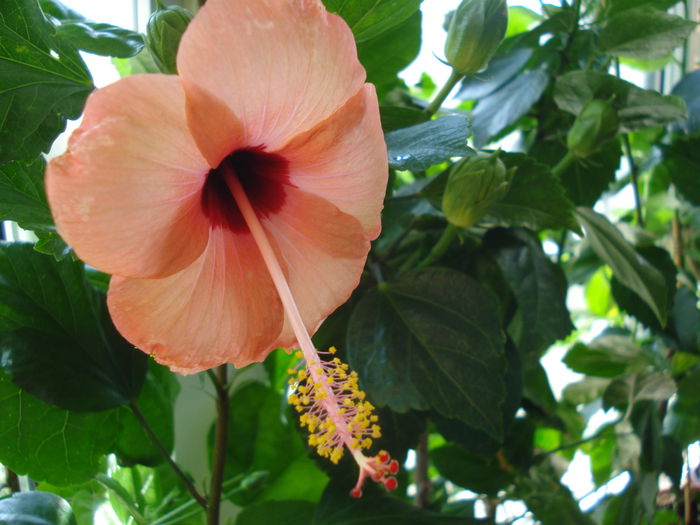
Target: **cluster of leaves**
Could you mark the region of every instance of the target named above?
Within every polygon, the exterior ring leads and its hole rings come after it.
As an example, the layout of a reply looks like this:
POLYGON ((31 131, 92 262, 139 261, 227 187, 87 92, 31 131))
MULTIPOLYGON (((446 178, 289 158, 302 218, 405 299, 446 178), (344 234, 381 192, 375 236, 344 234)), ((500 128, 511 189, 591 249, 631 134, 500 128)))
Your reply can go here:
MULTIPOLYGON (((679 523, 679 512, 698 503, 681 485, 682 451, 700 438, 700 315, 697 308, 700 246, 700 93, 697 72, 686 75, 669 94, 640 88, 609 72, 621 64, 651 70, 664 66, 695 25, 666 11, 674 0, 581 0, 545 7, 543 15, 513 6, 507 35, 486 70, 460 83, 455 94, 461 104, 434 117, 425 108, 436 87, 426 75, 419 86, 409 87, 396 75, 416 58, 421 42, 421 0, 324 0, 327 8, 345 18, 355 35, 360 59, 379 94, 391 173, 380 236, 374 244, 360 285, 349 301, 328 318, 314 338, 319 348, 335 345, 359 375, 370 400, 379 407, 384 436, 377 444, 401 461, 417 449, 418 463, 400 474, 400 489, 391 496, 371 487, 360 501, 347 497, 353 465, 332 467, 312 457, 285 401, 286 371, 292 358, 277 352, 232 388, 224 496, 242 508, 236 524, 340 525, 391 522, 406 524, 495 523, 497 506, 509 500, 524 502, 528 513, 543 524, 679 523), (469 137, 477 149, 509 136, 518 139, 516 152, 496 152, 509 176, 470 227, 449 224, 443 206, 458 159, 478 155, 466 145, 469 137), (560 478, 576 451, 589 455, 596 488, 625 471, 631 478, 625 490, 584 513, 560 478), (568 132, 592 101, 604 101, 616 125, 584 157, 569 152, 568 132), (556 343, 569 349, 563 361, 582 378, 555 397, 540 359, 556 343), (592 207, 632 186, 637 209, 621 211, 616 225, 592 207), (586 434, 590 417, 603 409, 615 420, 586 434), (584 290, 585 305, 570 313, 566 299, 570 289, 584 290), (587 327, 600 320, 606 329, 592 341, 587 327), (475 518, 475 502, 486 502, 488 518, 475 518), (658 494, 660 473, 672 480, 665 494, 658 494), (452 497, 464 488, 472 492, 470 499, 452 497), (407 494, 411 482, 417 493, 415 504, 407 494)), ((93 84, 78 50, 112 56, 123 73, 155 70, 155 63, 140 34, 84 19, 55 0, 4 0, 0 16, 0 217, 37 234, 36 244, 5 244, 0 255, 0 464, 39 483, 39 490, 0 500, 0 518, 47 523, 90 523, 96 507, 107 500, 124 523, 201 523, 201 511, 148 437, 137 416, 144 416, 168 453, 174 446, 173 407, 180 386, 173 375, 130 347, 113 328, 105 309, 106 278, 78 261, 56 233, 43 191, 44 156, 68 120, 78 117, 93 84)))

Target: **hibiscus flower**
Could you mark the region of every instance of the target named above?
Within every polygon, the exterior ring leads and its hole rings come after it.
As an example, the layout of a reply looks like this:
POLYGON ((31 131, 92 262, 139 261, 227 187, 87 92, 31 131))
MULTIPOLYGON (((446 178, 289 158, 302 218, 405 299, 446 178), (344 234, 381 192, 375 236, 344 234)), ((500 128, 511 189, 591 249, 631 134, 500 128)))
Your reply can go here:
POLYGON ((342 19, 327 12, 319 0, 209 0, 184 33, 177 56, 178 75, 134 75, 97 91, 89 97, 80 126, 70 138, 67 152, 49 163, 45 186, 59 233, 85 262, 112 275, 107 304, 115 325, 128 341, 177 372, 193 373, 225 363, 240 367, 264 359, 275 347, 300 347, 307 364, 310 390, 317 387, 319 409, 312 412, 333 421, 332 451, 347 445, 361 468, 356 496, 366 475, 395 487, 388 475, 399 467, 384 453, 369 459, 359 452, 369 433, 376 436, 370 406, 356 395, 357 411, 367 420, 364 429, 355 429, 335 397, 345 390, 330 383, 340 375, 321 363, 309 336, 333 310, 346 301, 359 280, 371 242, 378 234, 388 169, 375 92, 358 60, 353 35, 342 19))

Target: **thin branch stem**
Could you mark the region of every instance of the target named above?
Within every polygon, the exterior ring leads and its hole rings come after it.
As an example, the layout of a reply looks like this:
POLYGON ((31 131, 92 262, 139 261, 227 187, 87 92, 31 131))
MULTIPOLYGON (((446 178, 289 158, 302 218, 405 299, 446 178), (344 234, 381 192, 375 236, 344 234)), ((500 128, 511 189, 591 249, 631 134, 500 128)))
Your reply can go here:
POLYGON ((448 79, 441 89, 425 110, 426 115, 433 116, 440 108, 449 95, 455 85, 465 76, 453 69, 448 79))
POLYGON ((551 172, 559 179, 565 171, 577 160, 577 156, 571 151, 567 151, 566 155, 552 168, 551 172))
POLYGON ((223 487, 223 481, 228 439, 229 399, 227 384, 227 365, 221 365, 216 370, 214 385, 217 393, 217 418, 216 431, 209 499, 207 511, 207 525, 218 525, 220 517, 220 506, 223 487))
POLYGON ((638 167, 633 157, 629 138, 627 134, 622 134, 622 141, 624 152, 630 167, 630 172, 634 196, 637 219, 638 225, 643 229, 645 226, 642 209, 642 204, 639 189, 639 180, 638 182, 639 174, 638 167))
POLYGON ((679 210, 674 210, 674 217, 672 222, 673 242, 673 258, 676 265, 679 269, 683 270, 685 265, 684 263, 685 255, 684 257, 683 233, 679 210))
POLYGON ((440 258, 447 250, 458 231, 457 227, 450 223, 449 222, 441 237, 428 254, 415 268, 425 268, 440 258))
POLYGON ((191 481, 175 462, 168 451, 159 439, 137 405, 136 401, 131 401, 129 405, 136 418, 144 429, 149 438, 161 453, 173 470, 199 505, 206 509, 207 501, 200 493, 191 481))
POLYGON ((428 440, 428 432, 426 431, 420 436, 416 452, 417 459, 414 474, 414 478, 417 489, 414 501, 415 505, 420 508, 428 508, 430 497, 432 490, 432 485, 428 473, 429 463, 428 440))

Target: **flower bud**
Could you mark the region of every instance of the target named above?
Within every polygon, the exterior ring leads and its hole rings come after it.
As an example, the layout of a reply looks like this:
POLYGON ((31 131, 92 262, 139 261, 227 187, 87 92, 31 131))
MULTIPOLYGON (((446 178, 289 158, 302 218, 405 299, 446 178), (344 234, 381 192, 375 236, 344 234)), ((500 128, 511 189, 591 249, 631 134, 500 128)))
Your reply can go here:
POLYGON ((570 151, 582 158, 588 157, 598 151, 603 143, 614 136, 618 131, 620 122, 617 112, 610 101, 595 99, 586 104, 576 119, 567 136, 567 145, 570 151))
POLYGON ((182 35, 193 17, 192 13, 180 6, 171 6, 155 11, 151 17, 147 25, 146 44, 159 70, 164 73, 171 74, 177 74, 176 61, 177 52, 182 35))
POLYGON ((456 226, 467 227, 477 223, 488 210, 491 205, 499 201, 507 192, 513 172, 507 169, 496 153, 489 155, 480 155, 464 159, 453 166, 449 174, 442 202, 442 208, 448 221, 456 226))
POLYGON ((508 21, 508 9, 506 0, 463 0, 451 17, 445 48, 445 55, 448 63, 458 72, 467 75, 471 75, 486 67, 506 33, 508 21))

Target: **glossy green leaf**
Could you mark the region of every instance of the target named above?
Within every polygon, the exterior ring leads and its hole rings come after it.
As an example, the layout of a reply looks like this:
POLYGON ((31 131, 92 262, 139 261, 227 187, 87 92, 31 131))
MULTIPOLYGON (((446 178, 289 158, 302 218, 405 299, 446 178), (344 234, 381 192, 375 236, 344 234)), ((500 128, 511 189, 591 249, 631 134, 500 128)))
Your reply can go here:
POLYGON ((502 433, 500 408, 505 392, 503 381, 504 364, 503 353, 504 339, 501 332, 498 303, 494 296, 466 275, 456 271, 438 268, 409 272, 396 281, 385 283, 361 299, 352 315, 348 329, 347 352, 351 367, 357 371, 370 398, 379 406, 387 405, 399 412, 414 408, 432 408, 447 418, 456 418, 500 440, 502 433))
POLYGON ((486 97, 481 99, 472 113, 472 124, 474 132, 474 145, 479 148, 487 144, 491 138, 495 136, 526 114, 530 109, 540 98, 549 82, 549 75, 542 70, 528 70, 516 76, 510 81, 486 97))
POLYGON ((54 35, 54 27, 45 18, 36 0, 4 0, 3 8, 0 12, 0 113, 3 123, 0 129, 0 165, 12 160, 32 160, 41 152, 46 152, 57 135, 64 129, 66 120, 77 118, 81 113, 85 99, 93 88, 90 76, 77 51, 54 35))
POLYGON ((489 95, 497 90, 513 78, 522 69, 532 56, 533 50, 529 48, 516 48, 504 54, 497 54, 491 61, 486 69, 477 75, 463 79, 455 96, 459 100, 481 99, 489 95))
POLYGON ((508 8, 508 26, 506 34, 506 38, 526 32, 535 22, 542 20, 542 16, 532 10, 522 6, 516 6, 508 8))
POLYGON ((79 49, 93 54, 123 58, 131 57, 139 53, 145 46, 142 34, 109 24, 84 21, 78 22, 64 23, 58 26, 56 30, 57 36, 69 42, 79 49))
POLYGON ((602 335, 587 345, 576 343, 567 353, 563 360, 566 365, 576 372, 596 377, 611 378, 640 371, 653 364, 652 357, 628 337, 619 335, 602 335))
POLYGON ((403 23, 373 38, 358 43, 358 57, 367 73, 367 81, 375 84, 380 100, 392 88, 403 85, 403 81, 396 76, 417 57, 421 44, 421 25, 422 17, 419 10, 403 23))
POLYGON ((298 428, 296 418, 282 411, 287 405, 284 399, 274 390, 259 383, 251 382, 237 390, 231 398, 228 450, 226 465, 227 477, 255 471, 268 471, 266 485, 236 495, 233 500, 239 504, 271 500, 289 499, 311 501, 317 501, 327 481, 327 477, 307 455, 307 447, 298 428), (298 483, 301 478, 305 483, 298 483))
POLYGON ((612 16, 607 22, 600 35, 600 45, 603 52, 616 56, 640 59, 650 59, 666 56, 683 43, 696 26, 696 23, 679 16, 666 13, 647 6, 640 6, 612 16))
POLYGON ((0 523, 4 525, 76 525, 76 520, 68 502, 59 496, 47 492, 35 491, 33 492, 15 493, 11 497, 0 500, 0 523))
POLYGON ((605 408, 613 407, 622 409, 639 401, 645 400, 658 401, 667 401, 676 391, 676 384, 667 372, 641 372, 636 374, 618 378, 610 383, 603 396, 603 404, 605 408))
POLYGON ((116 435, 118 422, 115 410, 96 413, 82 413, 71 412, 49 405, 15 386, 4 374, 0 373, 0 462, 19 474, 25 474, 35 481, 45 481, 58 486, 85 482, 103 467, 103 456, 111 450, 116 435))
POLYGON ((354 0, 350 2, 343 0, 324 0, 324 4, 328 10, 343 17, 352 30, 358 43, 371 39, 394 27, 399 25, 418 11, 422 0, 354 0))
POLYGON ((686 117, 686 107, 684 101, 676 96, 662 95, 656 91, 641 89, 633 84, 606 73, 586 71, 573 71, 558 77, 554 89, 554 98, 560 109, 578 115, 589 102, 594 99, 611 100, 618 114, 623 132, 633 131, 649 127, 667 124, 686 117))
POLYGON ((312 522, 316 506, 312 503, 306 501, 286 500, 272 501, 252 505, 245 507, 236 520, 236 525, 308 525, 312 522))
POLYGON ((695 136, 684 138, 678 138, 670 145, 664 148, 664 159, 663 164, 667 169, 673 183, 683 197, 695 205, 700 205, 700 135, 693 135, 695 136))
POLYGON ((146 355, 138 351, 119 335, 109 319, 103 295, 92 288, 85 275, 83 263, 68 258, 58 262, 48 256, 36 252, 27 244, 0 245, 0 365, 17 385, 45 401, 70 410, 97 411, 121 405, 137 395, 145 375, 146 355))
POLYGON ((518 311, 508 330, 520 351, 526 354, 538 354, 547 349, 550 344, 568 335, 574 329, 565 302, 566 282, 560 269, 549 260, 543 251, 540 242, 534 234, 522 229, 499 229, 491 229, 484 238, 484 244, 493 254, 518 303, 518 311))
POLYGON ((464 447, 452 444, 448 444, 430 451, 430 458, 441 475, 463 488, 467 489, 480 494, 496 495, 498 491, 506 488, 513 480, 512 473, 502 469, 495 460, 488 461, 467 451, 464 447))
MULTIPOLYGON (((174 444, 174 402, 180 390, 180 386, 174 374, 164 367, 151 360, 144 384, 136 401, 138 407, 166 450, 172 451, 174 444)), ((123 465, 130 465, 136 463, 149 466, 155 465, 164 461, 163 454, 153 443, 129 407, 120 407, 120 429, 117 438, 115 451, 123 465)))
POLYGON ((423 171, 431 166, 448 160, 453 157, 461 157, 473 155, 474 151, 466 145, 470 130, 469 123, 466 117, 454 115, 440 118, 395 131, 390 132, 385 135, 388 151, 389 165, 395 169, 415 171, 423 171))
POLYGON ((498 224, 526 227, 533 230, 568 228, 574 230, 580 229, 573 215, 574 208, 559 180, 552 174, 550 168, 523 154, 510 154, 500 153, 499 155, 508 168, 515 169, 508 191, 502 199, 490 207, 487 216, 498 224))
POLYGON ((48 205, 44 189, 44 181, 45 161, 40 157, 30 163, 12 162, 0 166, 0 220, 9 220, 17 222, 22 228, 30 230, 40 229, 44 230, 53 226, 53 220, 48 205))
POLYGON ((697 305, 698 297, 685 286, 676 290, 670 317, 670 327, 678 341, 680 348, 689 352, 693 351, 697 352, 700 347, 700 311, 697 305))
POLYGON ((349 496, 349 490, 347 484, 343 479, 329 483, 318 506, 311 525, 387 525, 388 523, 406 525, 476 525, 478 521, 468 518, 443 516, 431 511, 417 508, 411 504, 389 495, 384 491, 368 484, 364 490, 365 494, 360 498, 353 498, 349 496))
POLYGON ((623 284, 638 294, 650 307, 661 324, 665 326, 668 310, 666 283, 662 274, 640 255, 635 250, 624 238, 614 225, 605 217, 587 208, 579 207, 576 211, 577 218, 585 230, 587 238, 599 257, 612 268, 614 276, 623 284))

